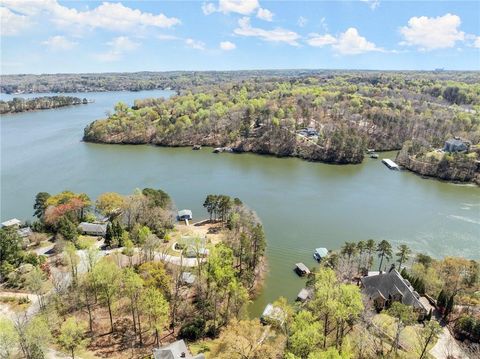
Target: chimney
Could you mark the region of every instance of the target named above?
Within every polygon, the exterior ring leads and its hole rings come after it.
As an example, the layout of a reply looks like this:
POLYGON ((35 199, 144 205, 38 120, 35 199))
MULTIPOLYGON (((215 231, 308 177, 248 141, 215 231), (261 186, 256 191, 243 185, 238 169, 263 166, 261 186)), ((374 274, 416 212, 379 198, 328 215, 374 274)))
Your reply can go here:
POLYGON ((395 268, 395 264, 392 263, 392 264, 389 270, 389 273, 393 271, 395 268))
POLYGON ((186 358, 186 356, 185 352, 182 352, 180 355, 181 358, 186 358))

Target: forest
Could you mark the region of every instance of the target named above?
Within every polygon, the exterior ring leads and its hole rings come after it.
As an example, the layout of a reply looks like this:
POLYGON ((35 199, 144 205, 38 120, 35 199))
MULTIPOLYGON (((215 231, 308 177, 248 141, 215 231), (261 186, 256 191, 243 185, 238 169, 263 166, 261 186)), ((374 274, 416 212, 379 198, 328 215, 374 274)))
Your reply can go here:
MULTIPOLYGON (((186 146, 201 145, 217 147, 230 147, 235 151, 299 157, 309 160, 336 163, 361 163, 367 147, 378 151, 400 150, 405 142, 413 138, 425 148, 433 149, 443 147, 444 141, 454 136, 463 138, 471 142, 474 148, 480 141, 480 88, 478 84, 464 81, 461 73, 451 79, 443 80, 433 74, 371 73, 360 73, 293 77, 278 79, 260 78, 224 82, 214 85, 203 85, 182 90, 179 95, 166 99, 161 98, 137 100, 131 108, 120 102, 106 119, 95 121, 86 128, 84 137, 86 141, 109 143, 148 143, 164 146, 186 146), (302 129, 312 130, 312 136, 301 133, 302 129)), ((473 167, 479 154, 474 152, 465 159, 473 167)))
POLYGON ((15 113, 29 111, 42 110, 74 105, 87 104, 88 100, 85 98, 82 99, 77 97, 65 96, 43 96, 45 97, 26 98, 14 98, 8 101, 0 101, 0 114, 15 113))

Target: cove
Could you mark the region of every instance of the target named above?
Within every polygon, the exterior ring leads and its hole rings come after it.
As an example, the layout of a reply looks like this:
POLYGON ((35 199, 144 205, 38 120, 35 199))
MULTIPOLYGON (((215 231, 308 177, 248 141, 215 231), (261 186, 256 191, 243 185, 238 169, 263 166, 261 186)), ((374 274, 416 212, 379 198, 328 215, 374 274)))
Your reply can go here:
POLYGON ((253 315, 258 315, 266 304, 281 296, 293 300, 304 283, 293 271, 294 264, 299 261, 311 266, 316 263, 312 257, 314 247, 337 249, 346 241, 357 241, 363 239, 389 240, 393 245, 406 244, 416 251, 424 252, 434 256, 456 255, 480 259, 480 189, 472 185, 460 185, 422 178, 407 171, 390 171, 381 162, 381 158, 394 158, 396 153, 382 153, 378 160, 367 158, 359 165, 332 165, 308 162, 293 158, 279 158, 249 154, 213 154, 207 147, 198 152, 187 148, 164 148, 149 146, 100 145, 82 142, 83 129, 89 122, 103 117, 120 100, 132 105, 135 98, 170 96, 172 92, 162 91, 131 92, 79 93, 72 96, 96 100, 93 104, 2 116, 0 121, 1 137, 1 221, 14 217, 24 220, 32 217, 34 196, 41 191, 54 193, 67 189, 78 192, 85 192, 94 198, 102 192, 111 191, 127 194, 137 187, 161 188, 169 193, 179 208, 191 208, 195 219, 207 218, 207 214, 201 205, 208 193, 221 193, 240 198, 258 214, 264 225, 268 241, 267 256, 269 270, 263 290, 250 308, 253 315))

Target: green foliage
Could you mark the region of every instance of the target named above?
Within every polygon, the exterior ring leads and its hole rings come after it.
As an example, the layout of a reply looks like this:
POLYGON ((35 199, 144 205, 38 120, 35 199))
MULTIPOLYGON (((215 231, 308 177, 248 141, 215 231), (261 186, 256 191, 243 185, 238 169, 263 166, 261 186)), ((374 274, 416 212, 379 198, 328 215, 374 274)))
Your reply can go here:
POLYGON ((58 338, 58 342, 63 349, 70 352, 73 359, 75 356, 75 352, 77 349, 85 346, 86 342, 84 338, 84 333, 86 330, 86 326, 84 322, 79 322, 77 318, 69 317, 65 321, 61 326, 60 330, 60 334, 58 338))
POLYGON ((18 234, 15 228, 6 227, 8 228, 0 228, 0 264, 0 279, 2 279, 7 275, 21 263, 22 255, 23 252, 21 248, 21 238, 18 234))

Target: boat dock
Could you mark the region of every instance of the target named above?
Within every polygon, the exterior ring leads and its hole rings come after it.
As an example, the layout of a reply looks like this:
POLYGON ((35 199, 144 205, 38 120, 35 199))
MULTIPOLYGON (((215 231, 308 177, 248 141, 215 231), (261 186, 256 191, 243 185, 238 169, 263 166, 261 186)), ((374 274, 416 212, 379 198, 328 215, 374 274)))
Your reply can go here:
POLYGON ((398 170, 400 169, 398 165, 393 161, 389 159, 383 159, 382 162, 383 163, 390 169, 394 170, 398 170))
POLYGON ((300 276, 304 276, 310 274, 310 271, 306 265, 302 263, 296 263, 294 269, 296 273, 300 276))

